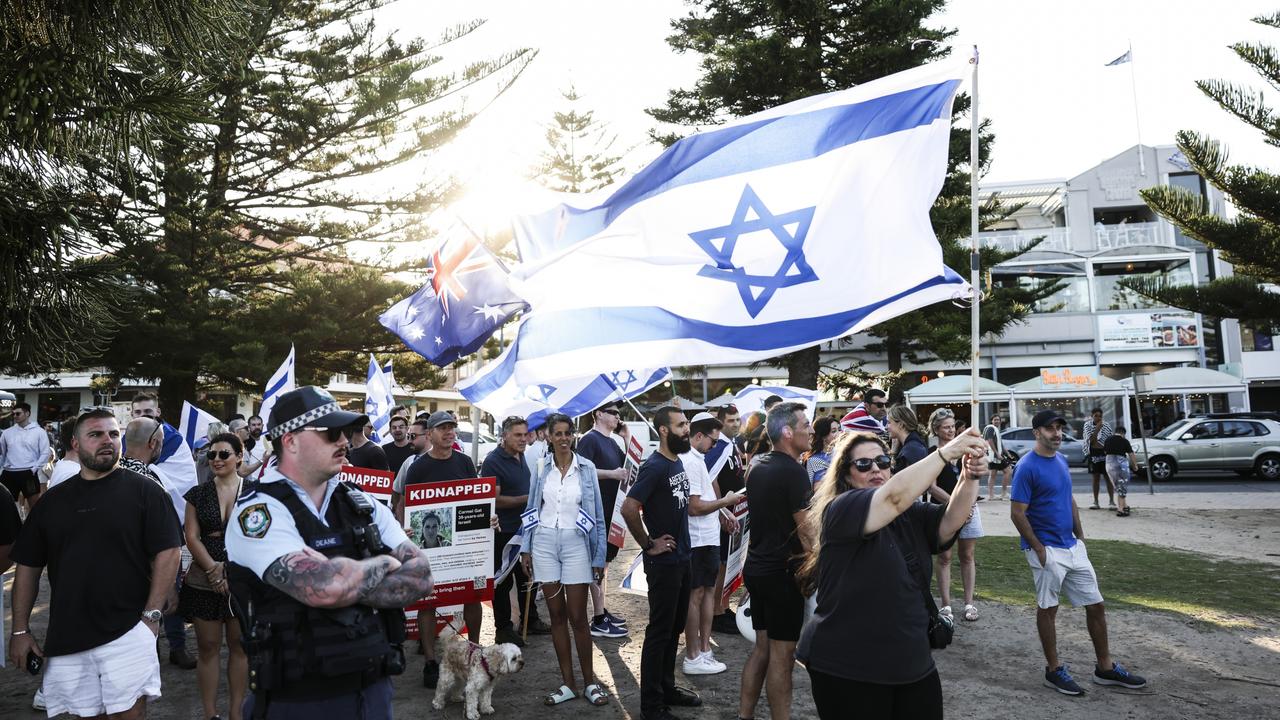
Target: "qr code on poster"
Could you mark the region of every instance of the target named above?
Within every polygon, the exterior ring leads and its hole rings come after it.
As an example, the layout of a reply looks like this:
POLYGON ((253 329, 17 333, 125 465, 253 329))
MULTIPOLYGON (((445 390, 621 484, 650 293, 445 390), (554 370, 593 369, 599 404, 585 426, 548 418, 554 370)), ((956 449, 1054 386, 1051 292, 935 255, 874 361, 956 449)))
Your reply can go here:
POLYGON ((473 590, 482 590, 486 588, 488 581, 487 576, 478 576, 473 578, 473 590))

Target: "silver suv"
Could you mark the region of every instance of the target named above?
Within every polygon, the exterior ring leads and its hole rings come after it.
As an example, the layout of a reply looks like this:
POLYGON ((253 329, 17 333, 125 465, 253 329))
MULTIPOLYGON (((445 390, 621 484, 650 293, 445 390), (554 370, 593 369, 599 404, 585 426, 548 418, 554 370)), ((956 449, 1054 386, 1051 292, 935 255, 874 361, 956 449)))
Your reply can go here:
MULTIPOLYGON (((1195 417, 1178 421, 1146 441, 1152 475, 1155 480, 1167 480, 1180 471, 1211 470, 1233 470, 1242 477, 1256 473, 1265 480, 1280 480, 1280 421, 1247 413, 1205 417, 1195 417)), ((1141 441, 1135 438, 1132 443, 1140 464, 1146 464, 1141 441)))

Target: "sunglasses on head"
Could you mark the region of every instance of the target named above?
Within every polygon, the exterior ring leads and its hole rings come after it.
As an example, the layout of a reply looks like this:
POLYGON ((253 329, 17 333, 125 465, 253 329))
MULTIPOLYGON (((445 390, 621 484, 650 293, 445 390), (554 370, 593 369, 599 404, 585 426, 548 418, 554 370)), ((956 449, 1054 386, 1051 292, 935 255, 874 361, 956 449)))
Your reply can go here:
POLYGON ((860 472, 866 472, 871 471, 873 464, 881 469, 889 469, 892 464, 892 459, 887 455, 882 454, 874 458, 858 458, 853 461, 853 467, 860 472))
POLYGON ((356 429, 352 426, 337 428, 326 428, 309 426, 298 429, 301 431, 315 431, 323 434, 329 443, 336 443, 341 437, 350 440, 356 429))
POLYGON ((206 453, 207 460, 212 461, 216 459, 224 461, 230 459, 234 453, 228 450, 214 451, 211 450, 206 453))

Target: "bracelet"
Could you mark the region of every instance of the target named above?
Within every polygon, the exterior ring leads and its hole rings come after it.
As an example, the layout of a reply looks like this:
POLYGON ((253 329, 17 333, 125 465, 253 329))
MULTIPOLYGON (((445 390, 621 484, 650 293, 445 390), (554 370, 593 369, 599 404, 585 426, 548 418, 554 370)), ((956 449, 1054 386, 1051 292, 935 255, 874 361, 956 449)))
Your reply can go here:
POLYGON ((16 630, 11 632, 11 636, 15 637, 22 635, 29 635, 31 631, 27 630, 16 630))

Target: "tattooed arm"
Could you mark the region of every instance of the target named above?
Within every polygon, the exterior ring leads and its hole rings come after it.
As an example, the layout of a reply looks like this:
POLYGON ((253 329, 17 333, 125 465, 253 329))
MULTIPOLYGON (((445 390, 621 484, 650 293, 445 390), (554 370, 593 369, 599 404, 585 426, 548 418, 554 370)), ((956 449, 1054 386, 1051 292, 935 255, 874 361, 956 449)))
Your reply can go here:
POLYGON ((364 596, 363 600, 366 604, 381 608, 401 608, 429 595, 433 587, 433 580, 427 555, 411 541, 407 541, 396 547, 391 556, 400 562, 400 567, 387 575, 372 591, 364 596))
POLYGON ((399 569, 402 563, 395 556, 384 555, 358 561, 340 557, 329 559, 310 547, 280 557, 270 565, 264 575, 265 582, 308 606, 323 608, 345 607, 361 602, 369 602, 368 597, 389 574, 399 569))

